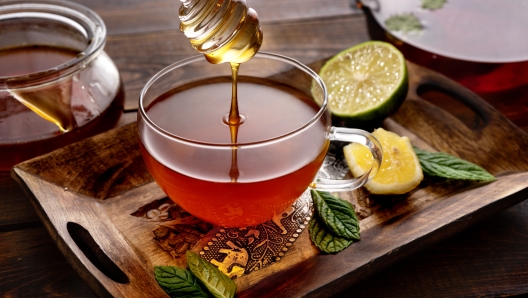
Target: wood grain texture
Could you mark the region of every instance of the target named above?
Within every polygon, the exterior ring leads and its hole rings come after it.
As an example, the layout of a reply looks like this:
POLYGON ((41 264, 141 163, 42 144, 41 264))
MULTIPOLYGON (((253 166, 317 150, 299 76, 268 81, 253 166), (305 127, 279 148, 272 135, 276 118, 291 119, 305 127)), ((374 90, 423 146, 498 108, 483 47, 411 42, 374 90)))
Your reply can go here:
POLYGON ((394 120, 410 130, 418 132, 417 135, 424 139, 428 138, 430 145, 438 150, 456 155, 462 158, 479 164, 494 175, 506 172, 514 172, 526 170, 528 158, 525 154, 519 154, 522 148, 528 148, 528 139, 525 133, 512 123, 504 116, 496 112, 490 105, 483 101, 475 94, 441 75, 429 71, 409 62, 409 71, 417 75, 410 77, 410 86, 421 86, 426 89, 429 85, 438 90, 453 94, 457 99, 474 111, 484 121, 484 127, 477 129, 471 129, 454 116, 447 112, 419 99, 419 88, 411 88, 405 105, 402 106, 402 110, 394 116, 394 120))
MULTIPOLYGON (((36 227, 42 225, 29 200, 24 194, 17 183, 12 178, 9 171, 0 171, 0 232, 12 231, 32 227, 36 227)), ((119 127, 135 122, 137 118, 136 112, 122 114, 116 126, 119 127)))
POLYGON ((528 200, 492 217, 473 227, 408 258, 397 264, 340 293, 335 297, 346 297, 350 295, 357 297, 417 297, 480 297, 484 296, 503 297, 516 296, 523 297, 528 290, 526 282, 528 278, 528 261, 525 257, 528 244, 528 218, 525 214, 528 210, 528 200))
POLYGON ((96 297, 95 295, 66 261, 62 253, 58 250, 55 242, 48 236, 48 232, 42 227, 37 227, 1 233, 0 238, 0 297, 96 297))
POLYGON ((27 227, 41 226, 40 222, 29 201, 24 195, 22 191, 20 190, 18 185, 11 177, 9 172, 0 171, 0 211, 0 232, 5 232, 27 227))
MULTIPOLYGON (((62 187, 40 179, 38 183, 25 184, 36 177, 26 172, 16 172, 25 181, 22 185, 35 194, 46 192, 46 203, 40 204, 44 201, 33 201, 36 210, 48 231, 72 266, 79 274, 92 288, 97 295, 105 297, 144 297, 147 293, 156 297, 165 297, 165 293, 157 284, 152 271, 153 266, 137 249, 129 243, 130 239, 125 239, 117 228, 101 207, 98 200, 66 190, 62 187), (87 229, 97 244, 100 253, 109 258, 113 263, 117 264, 122 272, 128 277, 129 283, 117 282, 100 267, 89 258, 89 251, 73 241, 71 231, 68 226, 73 223, 87 229)), ((27 196, 32 196, 29 192, 27 196)))
MULTIPOLYGON (((133 110, 137 109, 140 91, 150 78, 163 68, 178 61, 198 54, 195 50, 190 47, 187 39, 178 29, 160 32, 129 35, 109 36, 105 50, 113 60, 118 68, 125 84, 125 110, 133 110)), ((263 26, 265 36, 261 51, 271 52, 288 56, 307 64, 333 55, 344 49, 369 39, 364 27, 364 18, 360 15, 338 17, 299 21, 294 23, 275 23, 263 26)), ((228 65, 219 65, 219 67, 228 67, 228 65)))
MULTIPOLYGON (((363 240, 337 255, 324 255, 317 252, 305 232, 280 262, 236 279, 239 297, 269 296, 296 297, 300 296, 321 297, 336 295, 365 278, 419 251, 425 246, 435 243, 525 199, 528 195, 528 161, 522 158, 512 159, 511 154, 527 141, 527 135, 477 97, 444 78, 410 63, 410 91, 406 100, 398 112, 384 123, 385 128, 410 137, 413 143, 421 148, 446 151, 468 159, 483 166, 500 177, 497 181, 489 184, 428 179, 412 192, 402 196, 388 197, 373 196, 361 191, 339 194, 354 204, 362 217, 360 223, 363 240), (455 117, 420 98, 417 91, 424 83, 454 92, 457 98, 477 111, 487 125, 473 131, 455 117), (501 139, 488 136, 502 134, 513 140, 507 144, 501 139), (490 164, 492 153, 494 165, 490 164)), ((146 169, 139 164, 135 133, 137 128, 133 124, 81 142, 19 165, 14 170, 32 198, 39 215, 69 261, 97 294, 121 297, 140 295, 144 290, 157 291, 157 285, 152 283, 152 269, 154 265, 177 264, 165 251, 159 249, 152 241, 152 225, 129 216, 139 207, 165 196, 146 174, 146 169), (130 277, 130 283, 122 284, 111 281, 95 267, 68 237, 64 227, 71 221, 87 229, 106 256, 130 277), (106 175, 105 167, 124 169, 124 175, 106 175), (127 168, 122 163, 136 165, 127 168), (53 164, 61 171, 51 168, 53 164), (100 184, 106 187, 93 187, 100 184)))
MULTIPOLYGON (((144 1, 134 0, 111 1, 97 0, 93 1, 87 0, 74 0, 74 2, 80 3, 94 10, 104 21, 108 31, 108 35, 120 35, 134 33, 141 33, 157 31, 178 30, 179 26, 178 12, 181 2, 177 0, 144 1)), ((273 22, 287 22, 318 17, 331 17, 355 14, 361 13, 350 0, 291 0, 287 1, 277 0, 249 0, 248 5, 257 11, 260 23, 264 25, 273 22)))
POLYGON ((66 191, 76 192, 97 199, 103 199, 114 196, 151 181, 152 177, 147 170, 139 151, 137 127, 134 122, 123 127, 115 129, 103 135, 99 135, 65 147, 57 150, 43 157, 37 157, 30 163, 20 164, 19 168, 59 185, 66 191))

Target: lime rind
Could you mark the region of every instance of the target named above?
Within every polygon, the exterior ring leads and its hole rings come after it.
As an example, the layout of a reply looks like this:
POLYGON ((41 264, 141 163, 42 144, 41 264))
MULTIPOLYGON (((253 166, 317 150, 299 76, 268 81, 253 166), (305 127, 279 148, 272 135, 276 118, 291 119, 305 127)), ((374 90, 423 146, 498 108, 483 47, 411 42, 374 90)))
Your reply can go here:
POLYGON ((408 88, 408 77, 406 64, 402 53, 388 42, 370 41, 355 46, 340 52, 325 63, 319 73, 328 90, 328 106, 333 115, 342 119, 346 124, 351 123, 356 127, 366 123, 379 122, 395 112, 405 99, 408 88))

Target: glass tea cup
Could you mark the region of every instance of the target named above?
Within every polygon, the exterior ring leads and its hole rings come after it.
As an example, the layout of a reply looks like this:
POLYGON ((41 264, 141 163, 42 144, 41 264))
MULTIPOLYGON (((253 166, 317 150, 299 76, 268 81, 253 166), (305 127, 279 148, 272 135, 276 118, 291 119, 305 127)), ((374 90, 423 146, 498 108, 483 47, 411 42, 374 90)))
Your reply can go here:
POLYGON ((258 53, 255 57, 241 65, 237 84, 239 107, 243 122, 239 127, 229 126, 225 119, 230 109, 232 86, 231 68, 227 65, 212 65, 201 56, 194 57, 175 63, 156 74, 144 87, 140 96, 138 119, 138 128, 141 151, 148 168, 155 180, 168 196, 189 213, 207 222, 226 227, 244 227, 262 223, 285 211, 308 188, 330 191, 352 190, 361 186, 376 174, 382 159, 381 145, 373 136, 363 130, 332 127, 330 114, 327 108, 326 86, 314 71, 299 62, 284 56, 267 53, 258 53), (374 160, 372 169, 356 179, 347 180, 315 179, 325 157, 331 140, 360 143, 371 151, 374 160))

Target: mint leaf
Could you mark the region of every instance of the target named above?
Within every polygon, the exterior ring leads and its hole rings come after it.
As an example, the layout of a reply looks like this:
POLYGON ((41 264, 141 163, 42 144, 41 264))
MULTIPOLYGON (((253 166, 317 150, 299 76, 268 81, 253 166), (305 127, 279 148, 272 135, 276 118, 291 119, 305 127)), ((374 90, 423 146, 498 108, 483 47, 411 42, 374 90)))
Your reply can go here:
POLYGON ((493 181, 497 179, 488 172, 479 166, 475 164, 446 153, 440 152, 430 152, 422 150, 416 147, 413 147, 419 160, 424 174, 431 176, 434 176, 452 179, 466 180, 487 181, 493 181))
POLYGON ((447 1, 445 0, 421 0, 422 4, 422 8, 430 10, 434 10, 442 8, 447 1))
POLYGON ((326 192, 311 190, 311 195, 313 200, 316 213, 309 223, 309 232, 312 242, 322 251, 326 253, 336 253, 345 249, 356 240, 360 240, 359 227, 359 221, 351 204, 344 200, 337 198, 326 192))
POLYGON ((188 250, 186 253, 186 259, 190 270, 210 292, 214 297, 221 298, 230 298, 234 297, 236 290, 236 285, 228 276, 223 273, 216 267, 207 261, 203 259, 197 254, 188 250))
POLYGON ((320 221, 333 235, 351 240, 360 240, 359 227, 359 221, 351 204, 344 200, 334 197, 330 193, 311 190, 311 195, 314 202, 314 206, 320 221))
POLYGON ((335 236, 331 233, 326 230, 323 225, 319 223, 315 217, 310 220, 309 225, 309 231, 310 237, 313 243, 322 251, 326 253, 337 253, 343 250, 353 243, 353 240, 350 240, 343 238, 335 236))
POLYGON ((423 30, 423 26, 419 19, 415 16, 410 13, 408 14, 404 14, 396 15, 392 16, 385 21, 385 24, 388 30, 393 31, 410 32, 415 31, 419 31, 423 30))
POLYGON ((208 298, 210 297, 197 282, 191 272, 177 267, 169 266, 155 266, 155 277, 159 284, 171 297, 192 298, 197 297, 208 298))

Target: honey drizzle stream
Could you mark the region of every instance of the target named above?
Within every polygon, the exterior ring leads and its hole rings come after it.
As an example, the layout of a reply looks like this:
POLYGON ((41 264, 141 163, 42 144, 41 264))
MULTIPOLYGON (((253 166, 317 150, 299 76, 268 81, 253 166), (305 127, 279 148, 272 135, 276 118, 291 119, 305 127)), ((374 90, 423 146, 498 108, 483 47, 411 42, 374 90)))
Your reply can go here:
MULTIPOLYGON (((241 63, 234 63, 232 62, 230 63, 232 75, 232 91, 231 106, 228 120, 230 127, 236 126, 237 128, 241 123, 241 118, 239 113, 237 97, 237 90, 238 70, 241 63)), ((237 134, 233 133, 233 129, 231 129, 231 137, 232 143, 236 143, 237 134)), ((236 128, 235 132, 239 130, 236 128)))
POLYGON ((231 168, 229 173, 232 183, 236 183, 240 175, 237 162, 237 148, 236 144, 237 142, 238 130, 241 124, 241 118, 238 107, 237 90, 238 72, 240 63, 235 63, 231 62, 230 64, 232 73, 232 91, 231 106, 228 118, 228 123, 230 130, 231 139, 232 147, 232 161, 231 168))
POLYGON ((203 53, 207 61, 214 64, 229 62, 232 70, 232 93, 231 108, 229 114, 222 119, 224 123, 228 125, 230 129, 232 148, 232 165, 229 173, 231 182, 236 183, 240 175, 237 163, 237 138, 239 126, 243 124, 245 117, 239 114, 237 98, 237 83, 238 71, 240 64, 252 58, 261 47, 263 36, 256 11, 248 6, 246 0, 181 0, 182 4, 179 11, 180 29, 189 39, 192 45, 198 52, 203 53))

